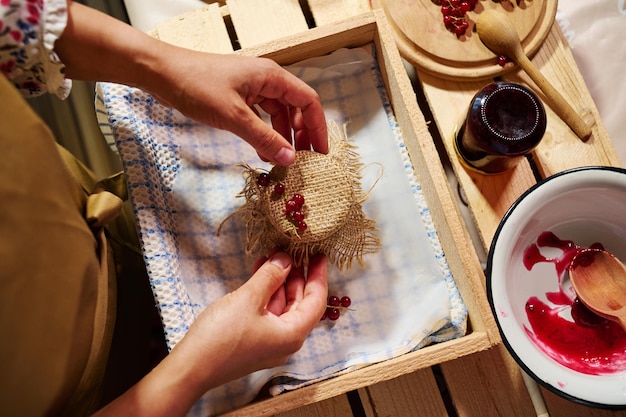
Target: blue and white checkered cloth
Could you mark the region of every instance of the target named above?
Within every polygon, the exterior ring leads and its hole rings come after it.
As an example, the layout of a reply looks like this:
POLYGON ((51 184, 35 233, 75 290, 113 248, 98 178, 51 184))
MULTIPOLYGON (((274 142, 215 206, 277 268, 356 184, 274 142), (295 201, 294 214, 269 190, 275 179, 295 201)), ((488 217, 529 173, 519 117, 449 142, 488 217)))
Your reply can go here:
MULTIPOLYGON (((320 94, 327 118, 341 125, 345 123, 364 164, 362 185, 365 191, 373 186, 363 208, 367 216, 376 220, 383 246, 381 253, 365 256, 365 269, 356 266, 346 272, 329 268, 329 294, 351 297, 353 311, 344 311, 338 321, 321 321, 299 351, 283 366, 258 372, 210 391, 194 407, 189 415, 211 415, 235 409, 252 400, 269 380, 273 395, 404 354, 430 343, 443 341, 465 335, 467 313, 449 269, 397 124, 394 119, 372 48, 339 49, 329 56, 310 59, 287 68, 312 86, 320 94)), ((149 95, 136 89, 105 83, 98 85, 99 114, 103 129, 114 141, 123 163, 153 291, 161 313, 168 343, 171 348, 182 338, 198 313, 212 302, 241 285, 251 274, 253 260, 245 256, 245 227, 234 220, 228 221, 217 238, 216 230, 225 218, 244 203, 235 196, 243 189, 242 170, 236 165, 244 161, 252 166, 269 168, 248 144, 229 133, 193 122, 175 111, 161 106, 149 95)))

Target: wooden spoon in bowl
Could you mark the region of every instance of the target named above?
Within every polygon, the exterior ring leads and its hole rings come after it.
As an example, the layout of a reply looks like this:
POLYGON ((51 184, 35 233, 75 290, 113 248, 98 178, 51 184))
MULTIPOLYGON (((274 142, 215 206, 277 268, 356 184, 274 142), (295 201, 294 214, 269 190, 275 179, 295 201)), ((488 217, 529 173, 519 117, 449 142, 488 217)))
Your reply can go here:
POLYGON ((490 50, 497 54, 507 56, 518 64, 530 77, 551 101, 555 111, 559 116, 574 132, 581 140, 586 141, 591 135, 591 129, 584 121, 527 57, 523 49, 516 29, 506 14, 492 9, 481 12, 476 21, 476 29, 480 39, 490 50))
POLYGON ((569 267, 570 280, 579 300, 593 312, 600 316, 618 322, 626 331, 626 268, 619 259, 604 250, 594 249, 588 249, 581 252, 574 257, 569 267))

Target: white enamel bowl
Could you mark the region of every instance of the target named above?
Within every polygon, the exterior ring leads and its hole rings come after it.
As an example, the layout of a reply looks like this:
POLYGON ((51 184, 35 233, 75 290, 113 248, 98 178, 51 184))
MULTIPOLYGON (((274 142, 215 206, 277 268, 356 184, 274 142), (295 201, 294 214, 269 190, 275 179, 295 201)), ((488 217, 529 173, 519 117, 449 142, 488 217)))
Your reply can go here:
MULTIPOLYGON (((568 290, 575 295, 567 279, 560 283, 554 265, 549 263, 538 264, 529 270, 525 267, 523 259, 525 250, 534 243, 542 232, 551 232, 563 240, 571 240, 584 247, 599 241, 622 261, 626 260, 626 170, 606 167, 586 167, 571 170, 554 175, 532 187, 514 203, 502 220, 492 242, 487 263, 487 288, 490 304, 506 347, 522 368, 537 381, 548 389, 567 399, 594 407, 626 409, 626 364, 616 365, 617 371, 596 375, 573 370, 550 358, 530 337, 533 333, 525 308, 526 302, 534 295, 549 304, 545 294, 568 290)), ((558 255, 549 253, 545 256, 553 257, 558 255)))

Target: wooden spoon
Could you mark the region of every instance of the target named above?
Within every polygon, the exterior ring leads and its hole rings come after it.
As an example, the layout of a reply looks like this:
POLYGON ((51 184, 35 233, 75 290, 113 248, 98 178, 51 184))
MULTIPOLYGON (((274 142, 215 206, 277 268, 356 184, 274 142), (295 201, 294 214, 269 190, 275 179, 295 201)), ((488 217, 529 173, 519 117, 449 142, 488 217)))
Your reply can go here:
POLYGON ((581 252, 575 256, 569 267, 570 280, 580 301, 592 311, 600 316, 618 322, 626 331, 626 269, 620 260, 606 251, 595 249, 589 249, 581 252))
POLYGON ((486 10, 479 14, 475 24, 480 39, 490 50, 499 55, 505 55, 517 63, 529 76, 552 102, 555 111, 559 116, 574 132, 581 140, 586 141, 592 133, 591 129, 561 95, 525 55, 517 32, 507 15, 496 10, 486 10))

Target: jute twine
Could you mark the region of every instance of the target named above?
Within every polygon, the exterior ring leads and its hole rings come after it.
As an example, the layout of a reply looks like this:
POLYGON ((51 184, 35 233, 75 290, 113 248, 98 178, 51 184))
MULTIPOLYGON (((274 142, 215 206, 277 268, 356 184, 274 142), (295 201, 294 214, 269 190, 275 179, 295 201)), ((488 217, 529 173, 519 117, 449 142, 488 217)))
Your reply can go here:
POLYGON ((363 255, 377 252, 381 247, 374 221, 366 217, 362 209, 362 203, 369 197, 363 191, 360 184, 362 164, 344 129, 338 127, 336 123, 329 122, 329 153, 326 155, 306 150, 296 152, 295 162, 288 167, 276 166, 269 172, 270 184, 266 186, 259 185, 257 179, 261 171, 244 164, 245 187, 238 197, 243 197, 246 203, 233 214, 242 216, 246 226, 247 241, 246 250, 248 254, 266 253, 277 246, 291 255, 295 266, 307 265, 310 257, 323 252, 330 262, 340 269, 349 268, 355 258, 363 268, 363 255), (286 203, 296 192, 306 199, 302 210, 305 214, 306 230, 299 230, 296 223, 286 213, 286 203), (277 182, 284 186, 284 193, 278 196, 274 191, 274 186, 277 182))

